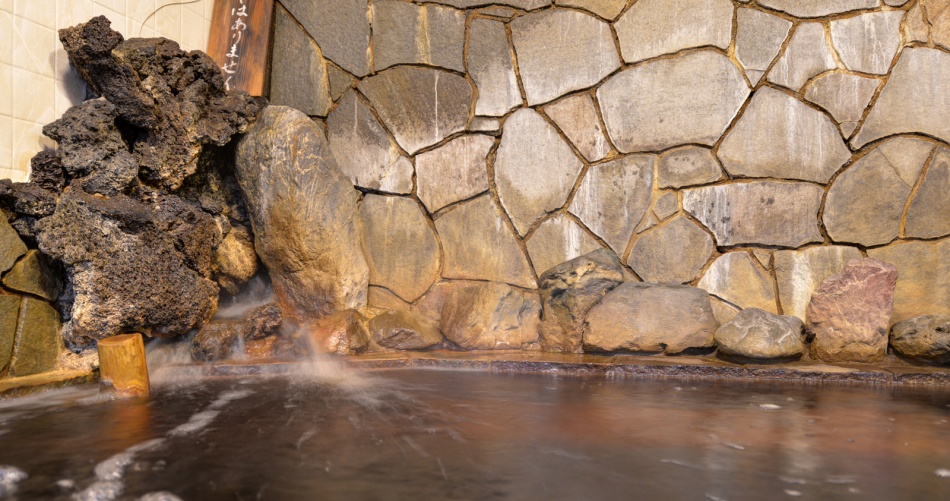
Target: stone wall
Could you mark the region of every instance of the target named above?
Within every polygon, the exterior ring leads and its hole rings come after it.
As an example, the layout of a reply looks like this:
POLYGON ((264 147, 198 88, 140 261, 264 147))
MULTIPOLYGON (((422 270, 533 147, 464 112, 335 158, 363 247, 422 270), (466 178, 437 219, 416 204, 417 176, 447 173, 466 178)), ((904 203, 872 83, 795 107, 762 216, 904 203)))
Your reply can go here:
POLYGON ((560 263, 603 247, 623 262, 627 280, 691 284, 709 291, 720 323, 747 307, 802 317, 817 285, 852 259, 866 256, 892 263, 899 271, 892 323, 922 314, 950 314, 950 9, 945 0, 553 0, 435 0, 416 3, 399 0, 280 0, 276 9, 270 96, 273 103, 301 109, 324 127, 335 160, 360 191, 371 306, 424 311, 458 280, 499 282, 536 290, 539 275, 560 263))

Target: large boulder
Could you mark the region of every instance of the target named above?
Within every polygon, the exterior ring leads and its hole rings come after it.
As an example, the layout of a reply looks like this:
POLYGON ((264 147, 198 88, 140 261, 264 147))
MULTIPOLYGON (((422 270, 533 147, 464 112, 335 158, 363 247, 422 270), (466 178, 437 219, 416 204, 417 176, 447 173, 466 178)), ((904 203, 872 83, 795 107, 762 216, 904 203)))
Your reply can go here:
POLYGON ((605 294, 619 285, 624 281, 623 270, 619 261, 613 253, 605 249, 601 249, 560 264, 546 272, 538 279, 543 308, 540 329, 542 349, 546 351, 576 353, 582 352, 582 334, 583 322, 589 310, 603 298, 605 294))
POLYGON ((236 175, 245 198, 253 227, 257 252, 270 274, 279 303, 289 315, 301 318, 318 318, 340 310, 365 306, 369 272, 360 244, 360 221, 357 205, 358 192, 337 167, 321 130, 303 113, 292 108, 272 106, 267 108, 238 144, 236 154, 236 175))
POLYGON ((540 319, 540 304, 535 293, 520 291, 506 284, 489 282, 456 289, 447 296, 442 312, 440 328, 447 338, 463 348, 484 350, 495 349, 520 349, 538 340, 538 326, 540 319))
POLYGON ((720 354, 735 356, 753 359, 780 359, 800 356, 804 349, 804 342, 802 337, 803 325, 802 321, 796 317, 787 315, 778 315, 756 308, 748 308, 743 310, 717 330, 714 336, 720 354))
POLYGON ((886 351, 888 340, 888 326, 893 306, 895 289, 898 275, 897 268, 887 263, 869 258, 851 260, 842 271, 826 278, 814 293, 806 311, 806 330, 814 338, 810 348, 814 357, 828 362, 870 362, 882 359, 886 351))
POLYGON ((923 315, 898 322, 893 325, 890 332, 890 347, 902 357, 915 361, 950 365, 950 315, 923 315))
POLYGON ((401 350, 421 350, 442 343, 443 337, 438 327, 438 322, 422 315, 407 311, 397 311, 384 313, 373 317, 369 322, 368 326, 375 342, 381 346, 387 348, 401 350))
POLYGON ((605 295, 603 299, 588 312, 583 331, 584 350, 610 352, 621 350, 643 352, 665 352, 672 355, 693 348, 708 348, 714 345, 714 334, 719 325, 713 314, 709 295, 701 289, 682 285, 628 282, 617 287, 605 295))

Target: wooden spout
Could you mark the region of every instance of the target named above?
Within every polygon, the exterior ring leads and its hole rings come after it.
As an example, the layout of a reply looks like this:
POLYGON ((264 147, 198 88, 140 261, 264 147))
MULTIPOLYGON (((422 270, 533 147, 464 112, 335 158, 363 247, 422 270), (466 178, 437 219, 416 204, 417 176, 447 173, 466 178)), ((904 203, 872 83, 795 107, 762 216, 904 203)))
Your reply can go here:
POLYGON ((142 336, 137 333, 114 336, 98 341, 98 349, 100 368, 100 376, 103 388, 113 392, 120 397, 149 396, 149 379, 142 336))

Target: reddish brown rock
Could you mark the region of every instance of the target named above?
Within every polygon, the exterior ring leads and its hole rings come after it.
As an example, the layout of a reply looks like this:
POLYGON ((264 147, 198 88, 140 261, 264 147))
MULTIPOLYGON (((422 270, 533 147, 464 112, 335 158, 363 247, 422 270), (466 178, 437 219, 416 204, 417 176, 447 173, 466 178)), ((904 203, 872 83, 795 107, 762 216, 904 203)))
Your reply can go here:
POLYGON ((489 350, 494 349, 521 349, 530 343, 537 342, 541 307, 536 292, 521 291, 506 284, 489 282, 456 289, 446 299, 441 318, 440 328, 448 339, 465 349, 489 350))
POLYGON ((872 258, 851 260, 844 270, 825 279, 814 293, 806 311, 806 331, 814 338, 811 347, 812 356, 822 360, 832 362, 868 362, 883 359, 887 347, 889 319, 891 315, 898 273, 895 266, 872 258))
POLYGON ((369 332, 365 324, 366 320, 357 310, 347 309, 317 320, 311 327, 310 334, 313 348, 319 352, 340 355, 350 355, 359 353, 365 350, 369 344, 369 332))

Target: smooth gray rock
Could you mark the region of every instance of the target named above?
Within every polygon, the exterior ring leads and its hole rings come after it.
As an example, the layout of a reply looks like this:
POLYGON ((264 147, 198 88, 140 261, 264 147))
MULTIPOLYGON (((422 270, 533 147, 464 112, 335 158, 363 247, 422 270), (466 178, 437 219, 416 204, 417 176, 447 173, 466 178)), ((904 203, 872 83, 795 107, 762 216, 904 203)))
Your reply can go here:
POLYGON ((469 46, 467 54, 468 69, 478 91, 478 97, 475 107, 475 114, 485 116, 502 116, 523 102, 514 69, 514 62, 504 23, 482 18, 472 19, 469 35, 469 46))
POLYGON ((722 168, 710 149, 697 146, 685 146, 664 153, 660 156, 657 173, 657 185, 661 188, 680 188, 686 186, 705 184, 715 182, 723 177, 722 168))
POLYGON ((878 148, 905 183, 910 186, 915 185, 926 162, 935 148, 934 143, 915 137, 894 137, 882 142, 878 148))
POLYGON ((888 243, 897 237, 905 204, 912 187, 903 181, 881 152, 875 149, 852 165, 835 180, 828 192, 822 219, 829 236, 836 242, 854 243, 870 246, 888 243))
POLYGON ((269 272, 279 304, 289 316, 305 319, 318 318, 340 310, 365 306, 369 274, 360 243, 361 230, 357 204, 358 193, 349 181, 338 169, 321 131, 306 115, 290 108, 270 106, 237 145, 235 172, 247 204, 255 235, 255 248, 269 272))
POLYGON ((850 260, 863 257, 860 251, 855 247, 831 245, 824 245, 798 250, 781 250, 774 253, 774 267, 780 302, 783 313, 804 320, 807 306, 812 294, 826 277, 841 271, 850 260))
POLYGON ((798 357, 804 353, 804 343, 802 337, 803 321, 793 316, 778 315, 756 308, 747 308, 738 313, 734 318, 719 327, 714 337, 719 353, 753 359, 772 359, 798 357))
POLYGON ((468 8, 492 5, 505 5, 524 10, 534 10, 552 4, 553 0, 430 0, 434 3, 448 5, 460 8, 468 8))
POLYGON ((940 237, 950 234, 950 149, 944 146, 940 146, 935 154, 915 196, 908 209, 906 220, 905 233, 907 237, 916 238, 929 238, 940 237))
POLYGON ((487 194, 460 204, 444 214, 435 221, 437 231, 441 239, 444 257, 442 274, 443 278, 484 280, 507 283, 524 288, 533 288, 537 285, 530 266, 514 234, 509 228, 500 209, 487 194))
POLYGON ((0 274, 1 274, 12 268, 16 261, 27 252, 27 248, 17 233, 10 225, 5 216, 0 215, 0 274))
POLYGON ((849 135, 861 120, 863 113, 880 83, 878 79, 845 73, 828 73, 813 80, 805 89, 805 99, 820 106, 830 112, 836 121, 849 130, 845 130, 845 136, 849 135))
POLYGON ((411 66, 398 66, 383 71, 360 82, 358 88, 369 100, 386 126, 393 134, 398 144, 411 155, 423 148, 438 143, 448 136, 465 128, 472 102, 472 87, 463 77, 441 70, 411 66))
POLYGON ((679 353, 692 348, 706 348, 714 345, 713 336, 719 325, 713 314, 708 293, 700 289, 681 285, 642 283, 624 283, 606 294, 602 300, 588 312, 584 325, 583 342, 585 351, 598 351, 611 352, 621 350, 652 352, 679 353))
POLYGON ((459 288, 451 292, 446 299, 441 317, 440 327, 446 338, 465 349, 487 350, 500 349, 522 349, 528 344, 537 342, 541 308, 537 293, 518 290, 506 284, 490 282, 459 288))
POLYGON ((880 0, 836 0, 832 1, 824 0, 759 0, 759 4, 765 7, 785 12, 795 17, 806 18, 820 17, 863 9, 867 9, 876 7, 880 5, 880 0))
POLYGON ((736 66, 727 57, 712 51, 701 51, 649 62, 624 70, 613 76, 598 88, 597 95, 609 136, 620 152, 656 151, 687 143, 695 143, 711 146, 717 141, 734 118, 751 91, 736 66))
POLYGON ((495 142, 490 136, 475 134, 458 137, 438 148, 416 156, 416 173, 417 195, 431 214, 450 204, 467 199, 488 190, 487 157, 495 142))
POLYGON ((412 191, 412 165, 401 153, 385 130, 379 123, 368 106, 360 99, 355 91, 349 91, 344 94, 337 107, 327 118, 327 131, 330 149, 340 169, 355 186, 392 193, 407 194, 412 191))
POLYGON ((550 117, 564 133, 582 155, 589 161, 595 161, 603 159, 610 152, 610 146, 607 140, 597 112, 597 108, 589 94, 581 92, 548 105, 543 108, 544 113, 550 117))
POLYGON ((273 44, 273 53, 271 59, 270 93, 269 97, 272 104, 291 107, 299 110, 308 115, 326 116, 331 103, 330 96, 327 64, 319 47, 300 26, 293 20, 285 9, 279 5, 274 10, 274 39, 281 42, 273 44))
POLYGON ((352 76, 336 66, 331 64, 327 66, 328 80, 329 90, 331 98, 334 102, 338 101, 346 91, 353 87, 355 82, 352 76))
POLYGON ((659 196, 654 203, 653 212, 656 217, 661 221, 666 219, 679 211, 678 195, 674 192, 666 192, 659 196))
POLYGON ((580 8, 588 11, 608 20, 614 20, 621 12, 626 5, 626 0, 555 0, 555 4, 561 6, 567 6, 580 8))
POLYGON ((802 23, 796 28, 788 45, 785 52, 772 68, 767 77, 768 81, 788 88, 794 91, 800 90, 809 79, 825 71, 836 68, 834 57, 826 40, 824 28, 821 23, 802 23))
POLYGON ((733 4, 727 0, 638 0, 614 24, 620 45, 622 55, 625 62, 632 63, 694 47, 711 46, 728 49, 732 34, 733 4))
POLYGON ((936 49, 920 47, 916 48, 907 48, 903 51, 888 80, 860 129, 851 141, 852 147, 859 148, 872 141, 893 134, 918 132, 950 142, 950 53, 936 49))
POLYGON ((683 190, 683 208, 714 233, 719 246, 754 244, 795 248, 811 242, 821 242, 823 238, 818 228, 818 213, 824 191, 819 187, 809 183, 769 181, 757 181, 748 183, 735 183, 683 190))
POLYGON ((551 9, 518 17, 510 23, 510 27, 519 70, 528 103, 532 106, 550 101, 570 92, 592 86, 620 67, 620 60, 615 47, 609 25, 595 17, 573 10, 551 9))
POLYGON ((667 224, 647 231, 637 239, 632 249, 628 263, 644 281, 654 282, 688 283, 694 279, 708 260, 715 248, 712 238, 694 223, 684 217, 676 217, 667 224))
POLYGON ((541 216, 563 206, 583 166, 581 162, 553 127, 533 109, 519 109, 506 120, 495 162, 495 182, 500 200, 520 235, 524 235, 541 216))
POLYGON ((697 285, 712 295, 724 300, 741 308, 757 308, 774 313, 778 313, 775 292, 775 285, 771 276, 765 271, 756 266, 752 258, 745 252, 727 252, 720 256, 710 265, 697 285))
POLYGON ((363 231, 363 245, 369 270, 369 284, 385 287, 407 302, 416 301, 439 277, 440 252, 437 238, 419 204, 411 198, 373 195, 366 195, 360 207, 363 231))
POLYGON ((756 85, 778 53, 792 26, 791 22, 774 15, 758 10, 747 8, 739 8, 737 14, 736 57, 745 69, 752 85, 756 85))
POLYGON ((618 255, 623 254, 636 226, 641 220, 649 207, 652 195, 654 155, 631 155, 593 166, 588 170, 575 195, 569 209, 571 213, 578 217, 588 228, 605 241, 618 255))
POLYGON ((600 246, 582 227, 569 217, 562 213, 557 215, 541 224, 528 240, 526 246, 535 270, 539 275, 544 273, 551 268, 564 262, 597 250, 600 246))
POLYGON ((950 365, 950 315, 923 315, 896 323, 891 328, 889 337, 891 349, 903 357, 914 361, 950 365))
POLYGON ((280 3, 299 21, 322 50, 325 57, 329 59, 348 72, 360 78, 371 72, 369 59, 370 37, 369 7, 367 0, 284 0, 280 3))
POLYGON ((937 241, 909 241, 895 243, 884 247, 869 249, 868 256, 894 265, 898 268, 898 279, 894 302, 894 309, 890 324, 920 315, 929 314, 950 315, 950 281, 946 280, 950 273, 950 239, 945 238, 937 241))
POLYGON ((368 322, 368 327, 376 343, 386 348, 401 350, 422 350, 441 343, 443 338, 436 321, 415 313, 407 311, 386 312, 374 317, 368 322))
POLYGON ((905 15, 904 11, 890 11, 886 12, 875 12, 843 19, 833 20, 830 24, 832 41, 842 61, 848 69, 858 72, 882 75, 886 74, 901 44, 900 28, 901 22, 905 15))
POLYGON ((827 183, 834 173, 849 160, 851 155, 838 130, 828 116, 805 105, 796 99, 780 91, 763 86, 755 94, 742 116, 723 141, 718 151, 718 155, 726 171, 734 176, 794 179, 827 183))
POLYGON ((389 0, 377 0, 372 3, 372 31, 373 59, 375 70, 379 71, 398 64, 426 64, 464 72, 463 50, 465 39, 465 11, 436 5, 417 5, 401 1, 389 0))
POLYGON ((624 282, 624 271, 617 257, 608 249, 600 249, 561 264, 545 272, 539 279, 539 290, 542 301, 542 318, 540 328, 542 350, 556 352, 578 353, 582 352, 583 323, 588 311, 603 298, 605 294, 624 282))

